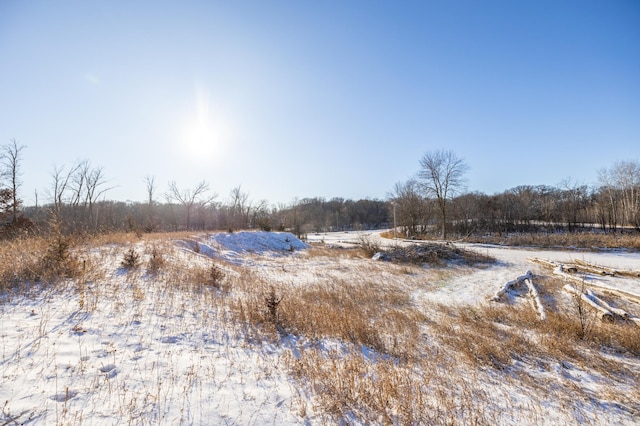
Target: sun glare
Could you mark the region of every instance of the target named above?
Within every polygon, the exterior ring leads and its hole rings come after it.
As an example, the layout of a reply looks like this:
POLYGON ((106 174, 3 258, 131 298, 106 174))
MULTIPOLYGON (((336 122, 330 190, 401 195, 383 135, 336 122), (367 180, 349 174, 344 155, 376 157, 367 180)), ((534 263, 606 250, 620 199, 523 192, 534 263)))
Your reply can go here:
POLYGON ((213 158, 216 152, 216 146, 220 144, 221 142, 215 133, 214 128, 207 123, 196 123, 188 128, 185 136, 186 148, 190 157, 203 160, 213 158))
POLYGON ((212 160, 220 156, 222 149, 228 141, 229 136, 229 128, 226 122, 220 114, 216 114, 211 110, 208 97, 206 90, 200 88, 196 93, 196 117, 184 127, 181 146, 185 148, 186 154, 193 161, 199 162, 212 160))

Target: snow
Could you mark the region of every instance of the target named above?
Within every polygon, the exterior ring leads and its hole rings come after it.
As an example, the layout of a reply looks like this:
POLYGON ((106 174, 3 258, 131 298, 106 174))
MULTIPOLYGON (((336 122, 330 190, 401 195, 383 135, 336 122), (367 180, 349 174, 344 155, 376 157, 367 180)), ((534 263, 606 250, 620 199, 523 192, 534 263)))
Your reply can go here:
MULTIPOLYGON (((81 300, 75 284, 67 283, 56 289, 43 290, 37 296, 4 294, 0 300, 0 403, 4 404, 0 416, 0 424, 309 424, 324 423, 307 405, 312 400, 290 376, 281 360, 289 356, 297 357, 305 339, 286 335, 278 345, 271 342, 248 342, 240 327, 232 325, 212 289, 197 295, 156 284, 144 273, 124 273, 118 266, 118 253, 110 249, 103 253, 105 276, 86 283, 86 300, 81 300)), ((311 258, 305 253, 311 246, 289 233, 259 232, 235 232, 204 235, 174 242, 181 250, 173 255, 187 263, 214 260, 229 271, 240 265, 269 280, 294 285, 309 285, 324 279, 352 278, 363 272, 362 260, 311 258)), ((365 268, 379 272, 383 282, 412 286, 415 304, 437 303, 474 305, 484 303, 506 283, 535 267, 527 258, 538 257, 566 263, 576 258, 614 268, 640 270, 640 254, 628 252, 584 252, 522 249, 470 244, 463 247, 497 258, 496 264, 481 268, 458 267, 444 272, 438 280, 429 279, 429 271, 403 275, 384 269, 385 265, 371 261, 365 268)), ((308 243, 336 246, 353 246, 363 237, 380 238, 374 231, 309 235, 308 243)), ((576 367, 562 364, 557 371, 543 373, 575 381, 577 386, 592 386, 598 378, 576 367)), ((594 282, 640 294, 640 283, 638 279, 604 276, 589 276, 594 282)), ((333 338, 320 342, 321 352, 349 353, 345 343, 333 338)), ((603 414, 587 420, 595 424, 607 424, 611 418, 603 414)), ((619 424, 631 424, 639 419, 612 415, 619 424)), ((380 244, 415 244, 410 241, 391 241, 379 239, 380 244)), ((370 348, 361 347, 366 359, 375 360, 370 348)), ((562 417, 549 417, 541 423, 552 423, 562 417)), ((518 395, 526 406, 529 395, 518 395)), ((500 390, 493 396, 498 401, 500 390)))
POLYGON ((206 238, 179 242, 181 246, 190 251, 196 251, 206 256, 223 260, 236 264, 242 264, 248 261, 247 254, 256 254, 273 257, 289 252, 305 249, 309 246, 289 232, 243 231, 238 232, 218 233, 210 235, 206 238))

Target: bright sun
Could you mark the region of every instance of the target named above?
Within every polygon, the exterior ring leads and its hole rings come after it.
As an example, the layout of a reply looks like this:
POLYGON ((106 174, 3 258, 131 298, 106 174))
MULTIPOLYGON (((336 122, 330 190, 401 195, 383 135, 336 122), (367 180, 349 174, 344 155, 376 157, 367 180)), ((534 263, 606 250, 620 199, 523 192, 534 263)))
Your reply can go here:
POLYGON ((186 155, 194 162, 209 161, 220 156, 222 149, 228 142, 230 136, 229 127, 221 114, 217 113, 210 108, 209 99, 206 89, 200 88, 196 91, 196 117, 184 127, 182 138, 182 147, 184 147, 186 155))
POLYGON ((220 136, 210 124, 205 122, 199 122, 188 127, 185 136, 186 148, 190 157, 197 159, 207 160, 213 158, 216 153, 216 147, 220 145, 220 136))

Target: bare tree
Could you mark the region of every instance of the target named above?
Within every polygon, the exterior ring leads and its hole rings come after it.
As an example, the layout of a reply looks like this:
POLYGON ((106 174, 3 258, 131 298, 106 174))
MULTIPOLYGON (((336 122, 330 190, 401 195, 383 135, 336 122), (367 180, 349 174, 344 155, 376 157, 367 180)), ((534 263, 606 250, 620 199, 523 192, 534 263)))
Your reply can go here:
POLYGON ((66 201, 65 197, 71 186, 72 180, 80 168, 80 164, 76 162, 69 170, 65 172, 65 166, 55 166, 51 176, 53 180, 51 190, 54 192, 51 194, 54 204, 54 214, 59 215, 66 201))
POLYGON ((10 205, 8 206, 11 216, 11 222, 15 224, 17 221, 20 207, 22 203, 18 195, 18 191, 21 185, 20 175, 21 175, 20 167, 22 159, 21 154, 25 147, 24 145, 19 145, 15 139, 12 139, 10 143, 3 145, 0 154, 0 158, 2 165, 1 175, 3 180, 8 181, 10 194, 10 205))
POLYGON ((231 223, 233 227, 240 228, 245 228, 248 224, 248 219, 251 208, 251 203, 249 200, 249 193, 242 191, 241 184, 230 191, 230 205, 231 223))
POLYGON ((616 161, 610 169, 603 169, 599 171, 599 179, 601 186, 601 190, 606 194, 609 201, 609 205, 611 220, 611 224, 614 229, 618 223, 625 225, 633 225, 636 229, 640 229, 640 162, 630 160, 616 161))
POLYGON ((447 235, 447 204, 450 199, 464 188, 464 174, 469 168, 467 164, 452 151, 437 150, 426 152, 420 160, 420 168, 418 176, 427 195, 435 196, 440 213, 442 224, 441 233, 442 239, 446 239, 447 235))
POLYGON ((153 206, 154 200, 154 194, 156 190, 155 180, 155 176, 154 176, 149 175, 145 176, 144 181, 146 186, 148 201, 148 205, 150 208, 153 206))
POLYGON ((191 224, 191 215, 196 204, 203 206, 214 200, 217 196, 217 194, 213 194, 213 195, 205 198, 204 195, 209 189, 209 185, 203 180, 197 184, 193 189, 179 189, 174 181, 169 183, 169 192, 166 197, 169 202, 175 198, 185 209, 186 213, 186 228, 190 230, 191 224))
POLYGON ((155 227, 155 222, 153 217, 154 213, 154 196, 156 189, 155 180, 155 176, 147 175, 144 180, 146 186, 147 196, 147 223, 145 227, 148 231, 153 231, 155 227))
POLYGON ((271 230, 271 224, 269 220, 269 205, 267 200, 263 199, 256 204, 252 206, 251 211, 251 226, 255 228, 260 228, 264 230, 271 230))
POLYGON ((568 226, 569 231, 573 231, 577 226, 579 221, 580 213, 586 209, 586 201, 588 194, 588 187, 575 181, 570 178, 565 178, 560 183, 560 201, 562 201, 563 207, 562 211, 568 226))
POLYGON ((413 237, 422 231, 430 214, 430 209, 425 199, 420 192, 418 182, 414 179, 410 179, 405 182, 399 182, 395 184, 389 197, 395 206, 397 224, 403 228, 404 234, 408 237, 413 237))
POLYGON ((97 217, 95 213, 95 206, 100 197, 112 188, 104 186, 107 181, 102 167, 92 167, 89 160, 83 160, 75 163, 66 171, 64 166, 54 168, 52 175, 53 181, 51 187, 54 209, 53 214, 61 220, 64 215, 66 220, 77 221, 76 226, 82 223, 86 226, 97 226, 97 217), (70 209, 65 209, 65 206, 70 206, 70 209))
MULTIPOLYGON (((102 166, 92 169, 87 169, 87 173, 85 177, 86 194, 85 195, 85 207, 88 209, 87 214, 87 219, 90 224, 93 222, 94 216, 94 207, 98 199, 109 190, 113 187, 103 187, 107 182, 102 166)), ((96 227, 97 225, 97 219, 96 221, 96 227)))

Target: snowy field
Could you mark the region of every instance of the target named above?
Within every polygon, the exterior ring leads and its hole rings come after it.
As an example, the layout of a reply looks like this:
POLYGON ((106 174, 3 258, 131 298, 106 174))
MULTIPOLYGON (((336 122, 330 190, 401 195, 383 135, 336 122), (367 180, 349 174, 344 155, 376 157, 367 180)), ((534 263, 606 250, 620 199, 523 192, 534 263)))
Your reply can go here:
MULTIPOLYGON (((354 249, 363 238, 374 239, 381 247, 416 243, 381 239, 376 232, 309 235, 305 244, 289 233, 238 232, 194 236, 179 240, 152 240, 96 247, 77 253, 88 265, 82 277, 46 287, 28 286, 2 294, 0 301, 0 425, 27 424, 104 425, 119 424, 410 424, 640 424, 639 353, 595 344, 565 343, 573 347, 553 349, 563 342, 547 343, 545 329, 530 311, 526 290, 513 287, 500 302, 489 301, 505 284, 531 269, 547 310, 573 315, 571 298, 551 269, 529 261, 534 257, 569 265, 577 260, 621 271, 640 271, 640 254, 627 252, 555 251, 472 245, 459 246, 496 259, 494 264, 429 267, 374 261, 354 249), (522 317, 537 325, 519 331, 517 344, 550 349, 550 353, 508 355, 499 361, 484 348, 458 351, 452 336, 483 321, 510 336, 522 317), (120 264, 130 248, 140 254, 139 266, 126 269, 120 264), (523 312, 510 322, 511 312, 523 312), (161 259, 152 271, 152 258, 161 259)), ((639 302, 608 297, 600 289, 608 287, 640 295, 640 279, 630 274, 581 274, 581 279, 601 296, 633 317, 640 316, 639 302)), ((640 337, 631 320, 618 320, 611 326, 632 340, 640 337)))

